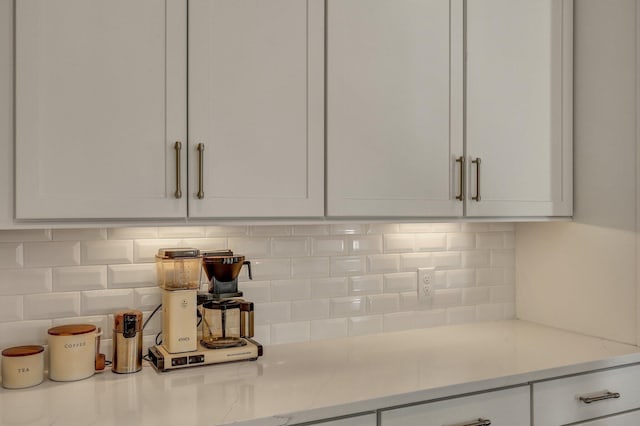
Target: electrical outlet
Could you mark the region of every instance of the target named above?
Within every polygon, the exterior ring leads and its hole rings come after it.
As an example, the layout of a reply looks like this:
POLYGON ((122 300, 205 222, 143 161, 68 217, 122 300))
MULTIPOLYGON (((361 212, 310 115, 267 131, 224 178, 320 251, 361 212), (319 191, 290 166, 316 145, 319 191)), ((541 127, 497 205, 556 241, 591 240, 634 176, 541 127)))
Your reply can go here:
POLYGON ((417 279, 417 286, 418 300, 423 304, 431 304, 433 297, 435 282, 435 268, 432 267, 428 268, 418 268, 417 279))

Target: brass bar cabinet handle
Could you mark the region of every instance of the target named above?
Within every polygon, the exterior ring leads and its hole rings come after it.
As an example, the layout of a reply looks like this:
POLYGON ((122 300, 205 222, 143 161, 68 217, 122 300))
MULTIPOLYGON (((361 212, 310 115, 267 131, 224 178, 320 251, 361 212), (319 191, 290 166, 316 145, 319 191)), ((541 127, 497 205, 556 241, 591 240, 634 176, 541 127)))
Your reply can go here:
POLYGON ((203 167, 204 169, 203 160, 203 153, 205 147, 203 143, 199 143, 197 146, 199 163, 198 187, 197 199, 204 199, 203 180, 203 167))
MULTIPOLYGON (((478 419, 469 423, 462 423, 454 425, 449 425, 450 426, 490 426, 492 422, 488 419, 486 419, 478 418, 478 419)), ((443 425, 443 426, 447 426, 447 425, 443 425)))
POLYGON ((481 201, 480 188, 480 177, 481 157, 480 159, 479 157, 474 160, 472 160, 472 164, 476 164, 476 195, 471 197, 472 199, 473 200, 478 202, 481 201))
POLYGON ((578 399, 586 404, 590 404, 593 402, 605 400, 609 399, 613 399, 620 398, 620 393, 614 392, 604 391, 603 393, 595 395, 584 396, 580 396, 578 399))
POLYGON ((182 145, 180 141, 176 141, 174 147, 176 154, 176 184, 175 199, 182 199, 181 180, 181 153, 182 145))
POLYGON ((460 201, 464 201, 465 197, 464 194, 465 182, 465 158, 466 157, 462 156, 455 160, 456 163, 460 163, 460 172, 459 179, 460 177, 459 188, 459 194, 455 198, 460 201))

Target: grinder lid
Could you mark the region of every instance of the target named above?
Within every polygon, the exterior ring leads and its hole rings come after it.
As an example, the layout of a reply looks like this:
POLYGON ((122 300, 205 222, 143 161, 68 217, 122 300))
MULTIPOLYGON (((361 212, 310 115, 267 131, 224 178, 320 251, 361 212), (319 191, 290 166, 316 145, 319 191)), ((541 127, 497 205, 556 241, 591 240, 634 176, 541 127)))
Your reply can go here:
POLYGON ((141 311, 137 310, 123 310, 115 313, 114 318, 114 332, 118 333, 122 333, 127 332, 127 334, 134 332, 138 332, 142 331, 142 327, 143 323, 142 321, 143 315, 141 311))

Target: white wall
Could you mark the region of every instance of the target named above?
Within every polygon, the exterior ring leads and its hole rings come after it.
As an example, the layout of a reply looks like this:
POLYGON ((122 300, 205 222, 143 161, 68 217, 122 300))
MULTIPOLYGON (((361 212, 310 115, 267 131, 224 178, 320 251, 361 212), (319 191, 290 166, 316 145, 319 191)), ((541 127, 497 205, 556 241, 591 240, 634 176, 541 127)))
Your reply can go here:
POLYGON ((636 0, 575 0, 574 151, 574 223, 522 224, 517 225, 516 250, 517 316, 523 319, 628 343, 637 343, 637 219, 636 206, 638 187, 636 180, 636 79, 636 0))
POLYGON ((9 224, 13 214, 13 196, 10 190, 13 186, 13 137, 14 133, 13 120, 13 17, 13 0, 0 0, 0 226, 9 224))

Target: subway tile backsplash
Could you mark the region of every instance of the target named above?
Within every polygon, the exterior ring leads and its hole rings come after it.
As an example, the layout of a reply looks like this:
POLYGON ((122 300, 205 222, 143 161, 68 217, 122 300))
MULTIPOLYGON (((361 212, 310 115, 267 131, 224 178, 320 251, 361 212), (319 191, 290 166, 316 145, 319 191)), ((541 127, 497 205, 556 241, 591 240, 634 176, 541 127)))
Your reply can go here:
MULTIPOLYGON (((252 261, 253 281, 249 281, 245 267, 242 273, 240 288, 256 307, 256 339, 266 345, 378 333, 469 322, 514 318, 515 282, 514 225, 510 223, 432 223, 422 224, 350 223, 346 224, 306 225, 168 227, 145 227, 0 231, 0 348, 22 344, 46 344, 46 329, 56 325, 80 322, 96 324, 103 329, 103 351, 109 355, 114 312, 128 307, 142 310, 146 319, 162 299, 155 282, 154 255, 160 247, 192 246, 202 249, 231 249, 252 261), (418 267, 435 267, 435 290, 432 305, 421 304, 416 295, 418 267)), ((161 324, 159 312, 145 329, 145 345, 152 345, 161 324)))

